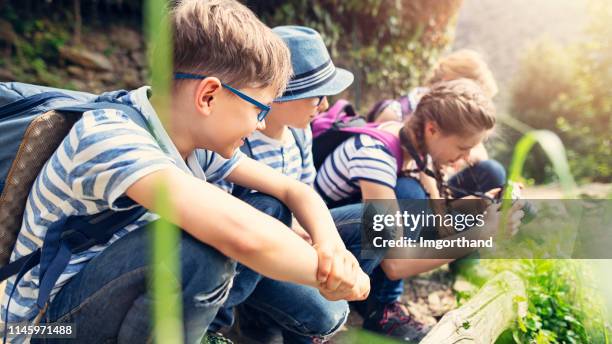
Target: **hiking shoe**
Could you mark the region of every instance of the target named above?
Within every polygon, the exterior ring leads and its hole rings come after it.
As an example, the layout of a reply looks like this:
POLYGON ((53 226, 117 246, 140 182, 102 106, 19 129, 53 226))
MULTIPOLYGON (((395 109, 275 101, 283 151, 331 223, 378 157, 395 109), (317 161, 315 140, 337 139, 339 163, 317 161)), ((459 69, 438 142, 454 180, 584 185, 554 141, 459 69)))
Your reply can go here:
POLYGON ((204 336, 201 342, 201 344, 235 344, 230 339, 226 337, 222 334, 217 332, 208 331, 204 336))
POLYGON ((405 306, 398 301, 376 307, 364 320, 363 327, 365 329, 382 335, 399 339, 403 341, 412 342, 419 342, 427 333, 430 329, 430 327, 415 320, 408 312, 405 306))

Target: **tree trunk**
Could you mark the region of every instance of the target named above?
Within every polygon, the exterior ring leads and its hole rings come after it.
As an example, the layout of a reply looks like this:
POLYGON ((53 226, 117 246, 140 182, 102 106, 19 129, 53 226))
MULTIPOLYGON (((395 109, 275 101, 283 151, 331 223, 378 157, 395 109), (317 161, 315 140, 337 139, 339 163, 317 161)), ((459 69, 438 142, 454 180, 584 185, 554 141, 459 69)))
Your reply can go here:
POLYGON ((494 343, 501 333, 514 323, 518 316, 523 316, 527 306, 527 300, 525 288, 522 280, 512 272, 506 271, 497 275, 485 284, 478 293, 462 306, 452 311, 448 312, 419 344, 465 344, 469 343, 486 344, 494 343))

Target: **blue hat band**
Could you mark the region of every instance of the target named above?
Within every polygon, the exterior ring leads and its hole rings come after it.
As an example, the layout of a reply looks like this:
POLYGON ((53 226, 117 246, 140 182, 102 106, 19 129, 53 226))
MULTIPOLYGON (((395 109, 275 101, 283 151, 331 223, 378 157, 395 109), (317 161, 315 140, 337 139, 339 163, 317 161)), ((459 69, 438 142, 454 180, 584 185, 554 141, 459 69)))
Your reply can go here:
POLYGON ((336 69, 330 59, 327 62, 316 68, 310 71, 294 76, 288 84, 284 94, 290 94, 295 95, 306 92, 321 86, 333 78, 336 74, 336 69))

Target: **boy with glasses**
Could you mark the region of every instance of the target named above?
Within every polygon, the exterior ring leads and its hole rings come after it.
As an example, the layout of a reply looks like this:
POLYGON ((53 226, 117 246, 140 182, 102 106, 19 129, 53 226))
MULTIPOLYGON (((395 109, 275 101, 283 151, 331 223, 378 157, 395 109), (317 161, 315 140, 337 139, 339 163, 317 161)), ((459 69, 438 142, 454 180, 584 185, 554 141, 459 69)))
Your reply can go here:
MULTIPOLYGON (((272 101, 285 87, 291 71, 289 52, 281 40, 243 5, 233 0, 184 0, 177 3, 172 11, 174 67, 175 77, 171 91, 171 108, 167 125, 161 123, 150 100, 150 88, 106 93, 100 96, 105 101, 129 105, 141 114, 147 125, 141 127, 120 110, 106 109, 85 112, 38 175, 28 199, 22 226, 10 260, 15 261, 37 250, 42 244, 49 228, 74 216, 90 216, 110 210, 119 211, 141 206, 150 211, 117 232, 107 243, 70 255, 69 262, 52 289, 49 300, 42 308, 37 301, 41 285, 40 266, 36 265, 19 280, 13 277, 8 280, 2 305, 2 320, 7 323, 73 323, 78 329, 75 341, 85 343, 107 342, 136 343, 152 341, 151 306, 155 301, 149 291, 150 251, 147 224, 157 220, 156 190, 160 184, 166 185, 173 216, 166 219, 183 229, 179 244, 180 284, 183 315, 183 336, 185 343, 199 343, 218 309, 227 298, 235 272, 235 260, 272 279, 320 293, 330 300, 365 299, 369 291, 369 279, 359 268, 353 256, 346 250, 323 201, 308 187, 240 154, 237 149, 254 130, 265 128, 264 118, 272 101), (259 190, 269 196, 242 201, 225 193, 209 183, 221 178, 259 190), (288 206, 314 237, 324 238, 327 244, 314 248, 293 234, 279 219, 288 224, 285 208, 280 202, 288 206)), ((345 301, 332 302, 321 299, 339 312, 344 315, 348 310, 345 301)), ((14 343, 28 342, 30 338, 21 336, 10 339, 14 343)), ((345 318, 334 319, 340 324, 345 318)))

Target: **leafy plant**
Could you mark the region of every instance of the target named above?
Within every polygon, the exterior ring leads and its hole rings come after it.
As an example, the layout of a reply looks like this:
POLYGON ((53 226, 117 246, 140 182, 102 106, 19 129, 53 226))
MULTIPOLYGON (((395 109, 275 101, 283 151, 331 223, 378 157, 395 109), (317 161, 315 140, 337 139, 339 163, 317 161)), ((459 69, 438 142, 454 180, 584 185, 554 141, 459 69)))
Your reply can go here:
MULTIPOLYGON (((604 315, 605 311, 599 296, 592 287, 593 277, 589 266, 585 261, 564 259, 487 259, 476 265, 472 264, 460 273, 474 284, 481 285, 491 276, 506 270, 512 271, 521 277, 526 285, 528 306, 527 313, 519 317, 516 324, 511 330, 511 335, 507 334, 500 337, 497 343, 607 343, 609 332, 604 315)), ((528 132, 519 142, 514 149, 513 161, 510 168, 509 179, 514 181, 521 175, 529 154, 535 143, 539 143, 544 149, 563 185, 567 195, 571 195, 574 188, 574 182, 568 166, 563 145, 557 136, 551 132, 543 131, 528 132)))

